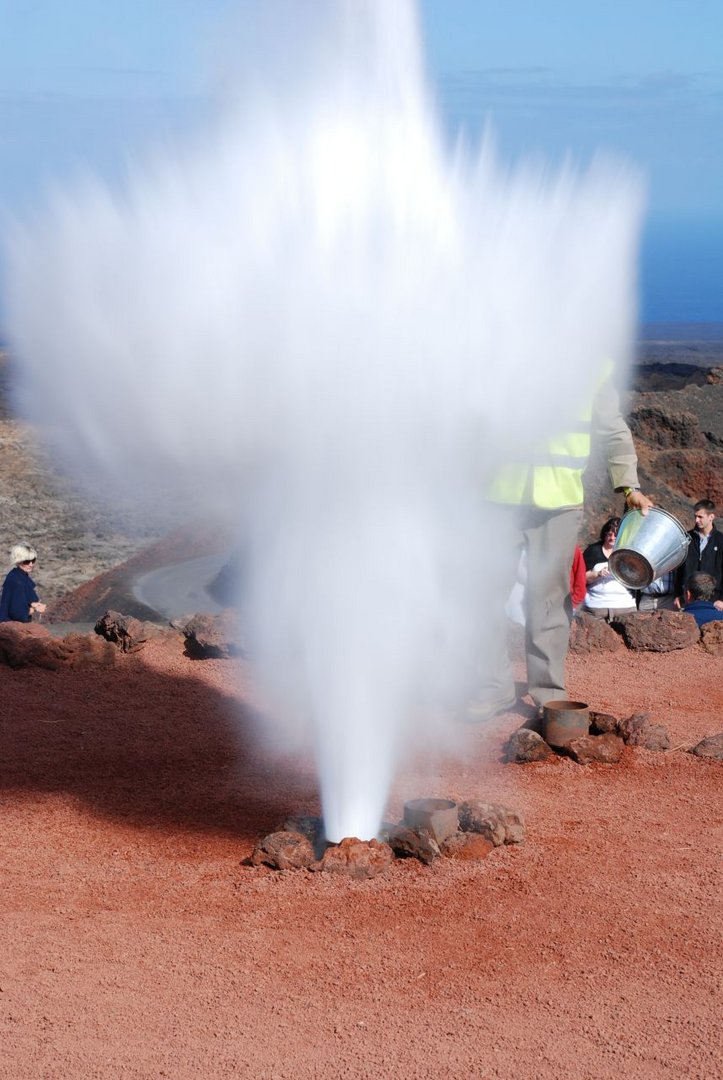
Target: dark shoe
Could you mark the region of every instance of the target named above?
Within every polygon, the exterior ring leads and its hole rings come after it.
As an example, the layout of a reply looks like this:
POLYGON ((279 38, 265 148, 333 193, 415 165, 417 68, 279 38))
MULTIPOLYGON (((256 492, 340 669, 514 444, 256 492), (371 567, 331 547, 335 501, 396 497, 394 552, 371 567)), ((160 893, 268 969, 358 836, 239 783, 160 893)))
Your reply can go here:
POLYGON ((542 720, 544 716, 544 709, 542 705, 530 704, 523 701, 518 701, 515 712, 524 719, 538 722, 542 720))
POLYGON ((533 703, 532 704, 519 698, 513 711, 515 715, 521 718, 520 729, 527 729, 532 731, 539 735, 543 735, 543 707, 533 703))

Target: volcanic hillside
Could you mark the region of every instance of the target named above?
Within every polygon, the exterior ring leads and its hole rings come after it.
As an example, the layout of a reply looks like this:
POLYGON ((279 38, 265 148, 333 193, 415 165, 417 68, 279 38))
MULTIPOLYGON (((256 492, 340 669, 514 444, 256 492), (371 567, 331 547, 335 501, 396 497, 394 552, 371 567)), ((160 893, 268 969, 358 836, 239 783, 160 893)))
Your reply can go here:
MULTIPOLYGON (((91 622, 111 606, 145 618, 152 615, 132 598, 131 579, 148 569, 210 552, 207 528, 194 527, 193 521, 179 521, 178 515, 149 514, 148 507, 89 496, 63 473, 40 446, 29 425, 12 414, 8 391, 12 375, 9 354, 0 351, 0 531, 6 549, 17 539, 28 538, 41 553, 36 578, 40 594, 50 603, 49 619, 91 622)), ((662 340, 641 345, 631 391, 624 395, 625 409, 636 440, 640 463, 641 486, 657 503, 689 524, 693 502, 707 496, 723 507, 723 335, 719 340, 676 342, 662 340)), ((594 459, 586 475, 586 511, 581 544, 595 538, 603 519, 623 511, 622 500, 610 492, 603 462, 594 459)), ((214 538, 213 551, 225 542, 222 529, 214 538)))

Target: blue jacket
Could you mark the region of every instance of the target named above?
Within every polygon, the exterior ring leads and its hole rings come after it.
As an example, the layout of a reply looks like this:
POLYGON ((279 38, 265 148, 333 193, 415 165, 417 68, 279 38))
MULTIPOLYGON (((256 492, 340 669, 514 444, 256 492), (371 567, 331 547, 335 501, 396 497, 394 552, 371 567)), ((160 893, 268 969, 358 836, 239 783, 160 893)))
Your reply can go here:
POLYGON ((723 535, 718 529, 713 528, 703 552, 700 551, 700 535, 696 529, 691 530, 687 533, 691 539, 686 555, 685 560, 676 572, 676 595, 682 598, 689 578, 693 573, 702 572, 709 574, 714 578, 716 590, 714 596, 714 600, 723 599, 723 535))
POLYGON ((717 610, 712 601, 697 600, 685 605, 685 612, 693 615, 699 627, 709 622, 717 620, 723 620, 723 611, 717 610))
POLYGON ((28 573, 15 566, 7 575, 3 584, 0 599, 0 622, 16 621, 26 623, 31 621, 30 604, 38 600, 34 583, 28 573))

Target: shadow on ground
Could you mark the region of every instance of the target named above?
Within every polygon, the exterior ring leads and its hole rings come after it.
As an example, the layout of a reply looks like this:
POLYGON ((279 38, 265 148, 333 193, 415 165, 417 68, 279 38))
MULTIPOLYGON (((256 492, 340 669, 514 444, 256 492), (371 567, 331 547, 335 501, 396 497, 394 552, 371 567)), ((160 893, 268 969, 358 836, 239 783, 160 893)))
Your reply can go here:
POLYGON ((264 751, 255 732, 267 720, 251 708, 238 690, 244 679, 241 661, 180 661, 184 674, 169 675, 150 668, 140 655, 124 658, 108 670, 53 671, 0 668, 0 692, 4 706, 0 723, 0 790, 5 797, 11 792, 63 792, 79 797, 97 813, 140 825, 195 830, 253 838, 277 826, 291 810, 308 809, 318 813, 317 790, 310 770, 304 770, 264 751))

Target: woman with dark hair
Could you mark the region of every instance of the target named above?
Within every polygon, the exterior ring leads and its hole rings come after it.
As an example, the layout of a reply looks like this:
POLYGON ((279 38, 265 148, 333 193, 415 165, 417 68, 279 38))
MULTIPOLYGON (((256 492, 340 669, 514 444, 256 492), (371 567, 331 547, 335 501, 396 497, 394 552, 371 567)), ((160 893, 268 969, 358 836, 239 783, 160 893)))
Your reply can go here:
POLYGON ((583 554, 586 570, 587 590, 583 606, 583 610, 595 616, 609 620, 619 615, 628 614, 636 611, 635 599, 632 593, 609 572, 608 560, 614 546, 621 518, 615 517, 607 520, 601 528, 599 542, 588 545, 583 554))
POLYGON ((23 543, 17 543, 11 550, 11 561, 13 566, 5 578, 0 597, 0 622, 14 621, 24 623, 30 622, 34 612, 40 614, 45 611, 46 605, 39 601, 30 573, 37 560, 37 554, 33 548, 23 543))

